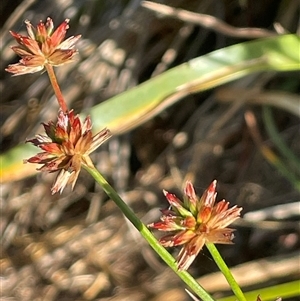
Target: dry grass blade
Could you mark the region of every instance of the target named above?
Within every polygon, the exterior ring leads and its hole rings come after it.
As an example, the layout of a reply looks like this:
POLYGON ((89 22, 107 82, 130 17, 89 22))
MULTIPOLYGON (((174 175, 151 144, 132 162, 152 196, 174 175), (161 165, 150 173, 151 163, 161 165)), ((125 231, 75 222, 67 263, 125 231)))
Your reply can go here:
MULTIPOLYGON (((80 55, 77 62, 56 70, 69 106, 79 113, 127 89, 136 85, 169 68, 205 54, 240 41, 232 38, 242 37, 247 39, 275 35, 270 29, 276 21, 288 32, 297 32, 298 12, 293 1, 248 1, 249 7, 241 6, 242 1, 225 2, 206 0, 181 0, 165 1, 164 5, 147 1, 140 6, 140 1, 99 0, 87 1, 25 1, 2 1, 1 37, 7 42, 1 44, 0 94, 1 146, 3 152, 21 143, 39 131, 41 122, 54 119, 57 113, 56 101, 45 75, 35 74, 25 77, 12 77, 3 71, 6 65, 17 62, 10 48, 12 41, 6 28, 22 33, 25 28, 22 21, 29 18, 34 24, 50 15, 59 23, 66 18, 70 18, 70 35, 83 34, 83 39, 78 45, 80 55), (19 4, 22 11, 17 14, 19 4), (150 7, 159 14, 151 12, 150 7)), ((160 209, 167 207, 162 189, 181 194, 183 178, 193 179, 196 190, 201 193, 214 178, 218 180, 219 199, 223 198, 244 208, 244 214, 267 213, 279 204, 288 208, 299 199, 299 192, 268 163, 259 151, 261 143, 272 149, 262 122, 260 104, 276 99, 278 105, 273 116, 280 133, 284 133, 287 146, 299 157, 299 120, 295 112, 298 102, 294 102, 299 88, 299 81, 295 74, 271 73, 266 77, 256 74, 232 82, 221 88, 194 95, 180 90, 175 97, 186 97, 133 131, 114 138, 92 156, 96 165, 119 191, 130 206, 146 224, 157 220, 160 209), (245 109, 252 110, 256 117, 256 129, 260 139, 257 145, 251 137, 252 131, 244 121, 245 109), (288 110, 283 110, 280 100, 281 95, 293 103, 288 110), (248 97, 252 88, 257 88, 256 93, 248 97)), ((1 230, 0 288, 3 300, 24 301, 82 301, 86 300, 105 301, 189 301, 192 297, 188 296, 176 275, 165 266, 126 222, 118 209, 99 189, 88 175, 82 171, 74 191, 52 197, 49 190, 54 179, 52 175, 40 173, 35 176, 3 184, 0 188, 1 230)), ((226 261, 239 272, 238 280, 243 285, 267 286, 271 282, 277 284, 291 280, 299 275, 299 257, 297 251, 300 244, 297 215, 287 215, 281 220, 268 213, 265 218, 254 223, 248 220, 237 225, 235 245, 220 249, 226 261)), ((226 288, 219 275, 210 275, 218 270, 204 251, 198 257, 189 271, 206 287, 220 296, 226 288)), ((176 257, 178 249, 171 250, 176 257)))
MULTIPOLYGON (((245 288, 250 287, 259 283, 273 283, 279 278, 283 278, 287 276, 297 279, 299 272, 299 264, 300 256, 298 253, 294 253, 287 256, 283 256, 271 257, 250 262, 233 267, 231 270, 239 284, 240 284, 245 288)), ((198 278, 198 281, 211 292, 223 291, 230 290, 227 283, 222 274, 218 272, 210 275, 208 275, 198 278)))
POLYGON ((300 117, 300 109, 299 111, 300 104, 300 100, 298 95, 286 92, 268 90, 270 91, 260 91, 248 89, 226 88, 217 90, 216 97, 220 102, 231 102, 240 100, 240 95, 245 95, 245 101, 250 104, 263 105, 268 105, 276 107, 285 110, 290 113, 300 117))
POLYGON ((190 23, 199 25, 225 35, 228 36, 242 38, 252 39, 256 38, 271 37, 277 34, 273 32, 259 28, 240 28, 234 27, 217 18, 213 16, 191 12, 186 10, 173 8, 173 7, 148 1, 143 1, 142 6, 148 9, 156 12, 161 15, 171 17, 190 23))

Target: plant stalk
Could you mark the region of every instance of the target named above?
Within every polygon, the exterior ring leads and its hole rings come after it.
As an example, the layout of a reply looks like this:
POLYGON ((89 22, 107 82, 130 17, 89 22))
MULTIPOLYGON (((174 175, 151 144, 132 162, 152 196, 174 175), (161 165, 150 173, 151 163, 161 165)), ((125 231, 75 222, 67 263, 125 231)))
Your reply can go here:
POLYGON ((45 69, 46 69, 52 86, 58 102, 60 107, 65 114, 68 111, 67 106, 60 88, 56 78, 56 76, 52 65, 48 64, 45 64, 45 69))
POLYGON ((184 271, 179 271, 177 266, 176 261, 167 251, 157 240, 148 229, 140 220, 134 213, 131 209, 121 198, 118 194, 111 186, 95 167, 91 168, 92 167, 83 166, 93 177, 96 181, 103 189, 106 193, 117 205, 121 209, 123 213, 130 221, 141 234, 153 249, 178 276, 185 282, 193 292, 199 296, 202 300, 207 301, 214 301, 211 295, 204 290, 201 286, 188 272, 184 271))
POLYGON ((222 257, 217 249, 213 243, 205 243, 206 246, 220 270, 222 272, 230 286, 238 301, 247 301, 241 289, 236 281, 233 276, 230 270, 224 261, 222 257))

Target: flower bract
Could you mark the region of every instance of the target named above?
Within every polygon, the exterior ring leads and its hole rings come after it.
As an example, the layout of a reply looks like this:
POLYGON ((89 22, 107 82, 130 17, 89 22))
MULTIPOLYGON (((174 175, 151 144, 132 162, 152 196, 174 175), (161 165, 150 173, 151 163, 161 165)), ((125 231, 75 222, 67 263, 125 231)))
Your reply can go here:
POLYGON ((14 37, 18 44, 17 46, 13 46, 12 49, 15 53, 21 57, 21 59, 18 63, 9 65, 6 71, 18 75, 37 72, 43 70, 45 65, 48 64, 54 66, 58 66, 67 63, 72 62, 77 51, 74 46, 81 36, 80 35, 72 36, 65 40, 64 40, 68 27, 69 19, 66 19, 55 31, 52 19, 48 17, 45 25, 41 20, 35 28, 27 19, 25 22, 27 28, 28 36, 24 36, 10 30, 11 35, 14 37))
POLYGON ((104 129, 95 135, 92 135, 92 124, 89 115, 82 123, 78 115, 74 114, 73 110, 66 112, 60 110, 58 114, 58 119, 56 124, 52 121, 43 124, 45 131, 45 135, 36 135, 36 138, 27 140, 44 151, 24 161, 26 162, 40 164, 44 165, 38 170, 52 172, 60 171, 51 190, 53 194, 57 192, 62 192, 67 184, 71 184, 73 189, 79 174, 81 166, 93 167, 93 164, 89 156, 89 155, 111 136, 109 129, 104 129))
POLYGON ((165 196, 171 207, 162 211, 161 221, 150 224, 149 227, 163 231, 170 232, 159 240, 164 247, 183 246, 177 258, 178 266, 179 270, 187 270, 206 243, 232 244, 234 229, 226 227, 238 218, 242 209, 236 206, 229 208, 229 202, 223 200, 215 204, 216 198, 216 180, 214 180, 200 198, 196 194, 193 186, 191 182, 187 181, 184 191, 183 202, 174 194, 164 191, 165 196))

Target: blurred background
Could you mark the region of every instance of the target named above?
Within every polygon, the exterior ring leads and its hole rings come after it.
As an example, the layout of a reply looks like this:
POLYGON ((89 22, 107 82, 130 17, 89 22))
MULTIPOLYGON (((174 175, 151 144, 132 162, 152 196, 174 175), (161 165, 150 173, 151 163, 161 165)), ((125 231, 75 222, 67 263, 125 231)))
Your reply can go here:
MULTIPOLYGON (((299 278, 299 184, 300 173, 299 114, 292 114, 283 109, 263 107, 260 100, 284 91, 283 104, 298 97, 300 85, 298 72, 266 72, 250 75, 212 90, 187 96, 149 121, 130 131, 112 138, 92 155, 92 160, 145 224, 159 220, 160 210, 168 205, 161 191, 165 189, 182 197, 182 188, 186 179, 191 179, 199 196, 214 178, 218 180, 218 200, 223 198, 244 208, 242 212, 245 218, 235 223, 235 245, 217 246, 225 260, 238 274, 238 280, 246 291, 288 282, 299 278), (274 152, 281 164, 277 165, 261 151, 263 147, 274 152), (281 154, 275 141, 278 137, 288 150, 281 154)), ((150 10, 136 0, 20 0, 16 1, 1 1, 1 57, 0 80, 1 152, 5 153, 41 131, 41 122, 55 119, 58 109, 46 73, 14 77, 4 71, 7 65, 19 61, 9 46, 16 45, 8 30, 26 34, 24 20, 28 19, 34 25, 50 16, 57 27, 66 17, 71 19, 67 36, 83 34, 77 45, 79 53, 77 62, 55 69, 69 107, 80 113, 171 68, 194 58, 224 47, 257 38, 251 34, 240 37, 236 34, 238 28, 261 28, 266 36, 278 33, 299 33, 299 1, 275 0, 256 1, 244 0, 187 0, 157 1, 162 4, 196 13, 211 15, 233 26, 231 33, 226 34, 202 21, 201 25, 150 10)), ((20 301, 84 300, 119 301, 181 301, 190 300, 181 281, 156 255, 87 173, 82 170, 73 193, 68 188, 60 195, 51 196, 50 189, 56 175, 41 173, 29 176, 20 171, 18 179, 12 178, 1 185, 1 300, 20 301)), ((217 298, 231 294, 205 247, 189 270, 194 277, 217 298)), ((169 251, 176 257, 179 249, 173 248, 169 251)), ((300 300, 296 298, 283 300, 300 300)))

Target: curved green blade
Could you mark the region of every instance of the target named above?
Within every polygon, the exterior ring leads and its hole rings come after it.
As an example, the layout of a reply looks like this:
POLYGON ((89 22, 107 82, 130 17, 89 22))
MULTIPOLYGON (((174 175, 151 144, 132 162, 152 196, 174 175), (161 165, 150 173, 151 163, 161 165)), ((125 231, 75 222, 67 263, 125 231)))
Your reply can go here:
MULTIPOLYGON (((257 296, 260 296, 263 301, 273 301, 277 299, 279 297, 284 298, 299 297, 300 295, 300 282, 299 280, 295 280, 287 283, 274 285, 275 286, 270 286, 268 287, 255 290, 245 293, 245 297, 249 300, 253 300, 253 301, 257 300, 257 296)), ((231 297, 227 297, 220 299, 218 300, 220 301, 235 301, 237 297, 233 296, 229 296, 231 297)))
MULTIPOLYGON (((147 81, 132 89, 116 96, 94 107, 87 113, 91 115, 95 133, 106 126, 116 135, 126 132, 140 125, 150 119, 188 94, 206 90, 255 72, 268 70, 277 71, 291 71, 300 69, 299 55, 300 39, 297 35, 282 35, 282 36, 241 43, 212 52, 171 69, 156 77, 147 81)), ((30 145, 24 144, 15 148, 0 156, 1 169, 0 174, 1 182, 10 181, 23 178, 36 173, 34 164, 23 164, 23 159, 32 156, 37 152, 37 148, 30 145)))
POLYGON ((188 94, 203 91, 242 77, 256 71, 276 70, 281 71, 299 70, 300 66, 299 50, 300 48, 300 38, 295 35, 287 35, 272 38, 243 43, 221 49, 200 57, 194 59, 167 71, 160 75, 130 90, 120 94, 94 107, 90 113, 95 126, 98 129, 108 126, 114 134, 122 133, 131 129, 150 119, 159 113, 164 109, 188 94))

